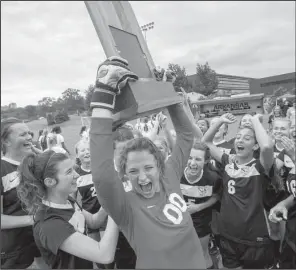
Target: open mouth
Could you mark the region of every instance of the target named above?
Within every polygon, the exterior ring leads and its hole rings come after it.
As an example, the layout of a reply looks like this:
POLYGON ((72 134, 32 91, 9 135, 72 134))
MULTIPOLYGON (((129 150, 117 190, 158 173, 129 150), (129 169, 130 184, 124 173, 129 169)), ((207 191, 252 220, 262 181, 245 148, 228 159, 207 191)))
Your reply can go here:
POLYGON ((31 148, 32 147, 32 143, 30 142, 28 143, 24 143, 23 146, 27 148, 31 148))
POLYGON ((191 174, 196 174, 198 172, 198 168, 196 167, 189 167, 189 170, 191 174))
POLYGON ((152 189, 152 183, 150 182, 148 182, 144 184, 139 184, 140 187, 143 193, 150 193, 152 189))
POLYGON ((237 146, 238 153, 239 152, 240 152, 244 150, 245 148, 242 146, 237 146))

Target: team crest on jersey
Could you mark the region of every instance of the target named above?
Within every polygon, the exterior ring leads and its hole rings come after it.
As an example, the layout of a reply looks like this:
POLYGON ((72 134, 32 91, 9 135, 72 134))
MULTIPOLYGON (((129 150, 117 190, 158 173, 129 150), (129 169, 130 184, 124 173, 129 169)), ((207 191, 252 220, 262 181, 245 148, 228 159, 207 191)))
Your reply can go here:
POLYGON ((226 165, 225 170, 230 177, 233 178, 249 177, 253 176, 260 175, 260 174, 256 168, 255 166, 256 164, 254 163, 250 166, 239 166, 238 168, 234 168, 236 167, 234 163, 232 163, 226 165))
POLYGON ((212 196, 213 191, 213 187, 211 186, 195 186, 183 184, 180 184, 180 187, 183 195, 185 196, 197 198, 209 197, 212 196))
POLYGON ((19 173, 16 171, 15 171, 8 174, 3 177, 2 176, 3 191, 6 192, 12 189, 17 187, 18 186, 20 181, 19 177, 19 173))

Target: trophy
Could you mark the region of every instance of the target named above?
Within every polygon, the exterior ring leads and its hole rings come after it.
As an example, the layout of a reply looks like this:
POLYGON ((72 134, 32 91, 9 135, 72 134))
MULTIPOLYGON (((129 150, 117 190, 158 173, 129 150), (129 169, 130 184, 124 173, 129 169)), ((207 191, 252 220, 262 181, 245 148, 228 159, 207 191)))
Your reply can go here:
POLYGON ((139 76, 139 80, 134 82, 128 82, 125 88, 116 99, 114 114, 113 118, 114 122, 113 125, 117 126, 125 122, 159 112, 169 106, 183 101, 174 89, 172 82, 167 82, 164 77, 161 81, 157 75, 161 73, 157 71, 147 45, 129 1, 85 1, 85 4, 105 53, 107 57, 116 56, 120 56, 128 61, 130 69, 139 76))

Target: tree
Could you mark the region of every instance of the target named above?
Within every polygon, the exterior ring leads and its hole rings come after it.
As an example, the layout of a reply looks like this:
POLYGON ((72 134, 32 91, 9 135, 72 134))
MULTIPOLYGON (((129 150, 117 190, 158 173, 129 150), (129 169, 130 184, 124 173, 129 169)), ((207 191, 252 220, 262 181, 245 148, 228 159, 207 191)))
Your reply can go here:
POLYGON ((188 81, 185 67, 183 67, 181 68, 178 64, 174 64, 170 63, 168 65, 168 70, 174 72, 176 76, 176 80, 173 84, 176 90, 179 91, 180 91, 179 88, 182 87, 187 93, 189 89, 189 83, 188 81))
POLYGON ((207 96, 214 92, 217 89, 219 82, 215 71, 211 69, 207 61, 205 65, 203 65, 197 64, 196 71, 197 76, 196 85, 195 92, 201 93, 207 96))
POLYGON ((85 109, 89 111, 90 107, 91 98, 95 88, 93 84, 91 84, 89 85, 87 90, 85 90, 85 109))
POLYGON ((62 99, 64 103, 66 106, 66 108, 72 110, 72 111, 81 110, 84 108, 84 98, 81 96, 80 91, 79 89, 68 88, 68 89, 63 92, 62 95, 62 99))
POLYGON ((37 106, 32 105, 28 105, 24 108, 28 115, 28 117, 36 117, 37 115, 37 106))
POLYGON ((40 116, 46 116, 46 113, 50 112, 54 112, 55 110, 55 108, 53 106, 55 102, 55 98, 49 97, 43 97, 42 99, 38 101, 37 114, 40 116))

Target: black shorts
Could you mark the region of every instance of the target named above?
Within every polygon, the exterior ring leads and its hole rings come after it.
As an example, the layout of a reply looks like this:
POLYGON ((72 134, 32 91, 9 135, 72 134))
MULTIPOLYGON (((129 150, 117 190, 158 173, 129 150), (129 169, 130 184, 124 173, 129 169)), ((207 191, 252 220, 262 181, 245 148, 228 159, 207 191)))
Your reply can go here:
POLYGON ((253 246, 235 242, 224 237, 220 235, 220 250, 224 267, 229 268, 236 268, 241 267, 251 269, 260 269, 273 267, 275 263, 274 250, 275 252, 274 242, 271 240, 259 246, 255 245, 253 246))
POLYGON ((40 253, 35 243, 32 243, 32 245, 24 248, 21 250, 17 251, 7 254, 1 254, 1 269, 23 269, 27 268, 34 262, 34 258, 37 257, 41 257, 40 253))
POLYGON ((280 260, 279 265, 281 269, 296 269, 296 252, 288 245, 286 241, 283 242, 282 251, 280 256, 280 260))
POLYGON ((210 215, 203 215, 200 219, 194 218, 193 220, 193 224, 197 234, 199 238, 205 237, 206 236, 210 234, 211 234, 212 230, 211 229, 211 224, 212 216, 210 215))

